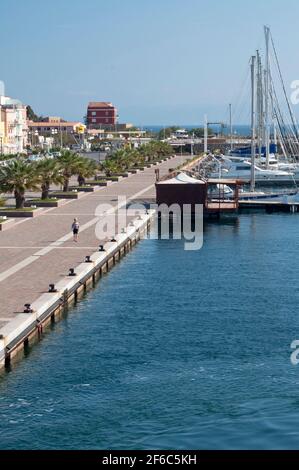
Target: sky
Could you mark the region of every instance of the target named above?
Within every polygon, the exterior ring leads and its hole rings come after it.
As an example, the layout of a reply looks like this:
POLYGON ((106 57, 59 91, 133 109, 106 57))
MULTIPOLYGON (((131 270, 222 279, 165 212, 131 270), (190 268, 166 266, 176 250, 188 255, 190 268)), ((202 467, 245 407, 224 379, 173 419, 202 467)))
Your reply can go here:
POLYGON ((85 114, 88 101, 111 101, 118 107, 120 122, 129 122, 139 125, 201 124, 205 113, 210 121, 226 121, 228 117, 228 105, 232 102, 234 122, 241 124, 249 122, 249 59, 257 48, 263 47, 263 24, 270 25, 288 91, 292 80, 299 79, 299 35, 298 30, 299 0, 215 0, 211 1, 193 0, 54 0, 47 2, 36 0, 0 0, 0 79, 5 82, 6 94, 31 105, 37 114, 59 116, 71 120, 82 120, 85 114))

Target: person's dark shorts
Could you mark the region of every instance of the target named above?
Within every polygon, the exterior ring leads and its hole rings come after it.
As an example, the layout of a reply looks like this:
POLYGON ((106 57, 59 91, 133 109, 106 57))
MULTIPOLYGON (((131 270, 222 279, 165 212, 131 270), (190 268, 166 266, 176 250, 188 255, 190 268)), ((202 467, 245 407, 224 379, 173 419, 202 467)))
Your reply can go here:
POLYGON ((74 229, 73 230, 73 234, 76 235, 77 235, 79 231, 80 230, 76 228, 74 229))

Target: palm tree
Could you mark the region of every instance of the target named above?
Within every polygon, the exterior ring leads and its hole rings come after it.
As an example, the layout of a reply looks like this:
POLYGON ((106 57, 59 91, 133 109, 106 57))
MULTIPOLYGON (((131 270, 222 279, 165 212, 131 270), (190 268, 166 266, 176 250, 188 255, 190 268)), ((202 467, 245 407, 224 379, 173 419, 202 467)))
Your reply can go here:
POLYGON ((157 145, 158 151, 159 152, 161 156, 169 156, 173 154, 173 149, 170 144, 166 142, 162 142, 156 141, 157 145))
POLYGON ((93 176, 96 174, 98 167, 97 163, 95 161, 88 159, 82 159, 82 161, 80 165, 78 165, 78 182, 79 186, 83 186, 85 183, 85 179, 93 176))
POLYGON ((109 158, 105 160, 106 161, 101 162, 101 168, 104 172, 107 177, 109 177, 114 173, 115 173, 119 172, 121 168, 118 160, 112 157, 109 158))
POLYGON ((137 166, 145 161, 150 161, 158 159, 159 157, 171 155, 173 151, 171 146, 167 143, 155 141, 152 141, 147 144, 140 146, 138 150, 129 148, 123 148, 116 151, 111 156, 101 163, 101 168, 105 172, 106 176, 111 176, 113 173, 122 172, 128 169, 133 165, 137 166))
POLYGON ((25 190, 39 190, 39 182, 38 175, 36 171, 35 166, 27 162, 22 159, 17 159, 8 163, 6 166, 0 167, 0 191, 5 192, 13 193, 16 201, 16 209, 23 209, 25 201, 25 190))
POLYGON ((63 191, 68 193, 69 189, 69 184, 70 178, 74 175, 78 174, 80 166, 81 166, 84 159, 77 154, 68 150, 63 150, 61 156, 57 158, 63 177, 63 191))
POLYGON ((126 151, 125 160, 124 158, 125 169, 127 169, 131 167, 132 165, 137 164, 137 165, 141 163, 142 163, 142 157, 136 149, 127 149, 126 151))
POLYGON ((148 144, 143 144, 138 148, 138 152, 140 156, 142 162, 143 161, 149 161, 153 155, 153 153, 151 147, 148 142, 148 144))
POLYGON ((123 148, 114 152, 112 156, 107 160, 106 161, 107 163, 109 168, 114 165, 117 169, 116 171, 112 171, 112 173, 115 172, 123 172, 130 168, 132 165, 140 163, 142 159, 140 155, 136 149, 127 148, 123 148), (108 163, 110 160, 109 165, 108 163))
POLYGON ((123 148, 118 150, 113 154, 112 159, 113 159, 118 162, 119 170, 120 171, 125 171, 130 165, 132 161, 132 156, 131 151, 132 150, 123 148))
POLYGON ((158 158, 165 156, 169 156, 173 153, 173 149, 172 148, 169 144, 165 142, 156 141, 152 141, 148 143, 141 146, 138 150, 139 152, 146 160, 151 161, 155 160, 158 158))
POLYGON ((64 180, 59 164, 56 160, 47 158, 40 161, 35 164, 36 171, 39 177, 40 181, 42 194, 41 195, 41 199, 44 200, 49 198, 49 192, 51 184, 62 184, 64 180))

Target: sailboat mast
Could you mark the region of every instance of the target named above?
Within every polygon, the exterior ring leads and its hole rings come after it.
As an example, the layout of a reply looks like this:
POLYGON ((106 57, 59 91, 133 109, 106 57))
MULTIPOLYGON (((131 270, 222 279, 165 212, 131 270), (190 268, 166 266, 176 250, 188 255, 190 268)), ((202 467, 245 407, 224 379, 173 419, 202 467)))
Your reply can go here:
POLYGON ((275 120, 274 122, 274 142, 276 148, 277 146, 277 130, 275 120))
POLYGON ((256 57, 252 55, 251 62, 251 173, 250 188, 253 192, 255 188, 255 165, 256 143, 256 128, 255 130, 256 124, 256 69, 255 65, 256 57))
POLYGON ((266 52, 265 75, 265 135, 266 157, 266 167, 269 168, 270 148, 269 150, 270 143, 270 139, 269 108, 269 97, 270 91, 269 87, 270 83, 270 66, 269 45, 270 29, 266 26, 264 26, 265 37, 266 45, 266 52))
POLYGON ((263 70, 261 56, 259 56, 259 60, 260 78, 260 97, 261 95, 260 104, 260 124, 261 128, 260 132, 261 134, 261 148, 264 143, 265 145, 265 129, 264 122, 265 124, 264 115, 264 83, 263 70))
POLYGON ((230 126, 230 149, 232 152, 233 148, 233 136, 232 119, 232 106, 233 105, 229 104, 229 110, 230 126))
POLYGON ((256 54, 257 68, 257 94, 256 92, 257 98, 256 100, 257 104, 257 138, 259 158, 261 158, 262 150, 262 140, 263 136, 262 132, 263 126, 263 117, 262 104, 263 100, 262 87, 262 82, 261 61, 259 52, 258 49, 256 54))
POLYGON ((206 114, 204 117, 204 153, 207 154, 208 150, 208 118, 206 114))

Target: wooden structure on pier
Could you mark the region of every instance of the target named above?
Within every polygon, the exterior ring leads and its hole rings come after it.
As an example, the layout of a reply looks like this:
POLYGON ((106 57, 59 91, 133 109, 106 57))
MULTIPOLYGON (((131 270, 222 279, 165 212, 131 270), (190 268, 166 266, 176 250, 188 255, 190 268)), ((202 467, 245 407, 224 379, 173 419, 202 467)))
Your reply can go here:
POLYGON ((235 179, 217 179, 208 179, 207 182, 208 189, 207 192, 207 197, 205 203, 205 208, 204 210, 207 215, 214 215, 219 216, 223 213, 231 213, 229 214, 237 213, 239 208, 239 195, 240 187, 244 184, 240 181, 235 179), (234 192, 228 198, 226 191, 228 187, 234 192))
POLYGON ((215 179, 198 179, 185 172, 174 172, 161 180, 156 182, 156 201, 158 205, 164 204, 168 207, 175 204, 179 205, 182 210, 185 205, 191 205, 191 212, 195 212, 195 204, 203 205, 204 216, 215 216, 219 217, 222 214, 233 214, 238 212, 239 204, 239 189, 243 183, 239 180, 215 179), (231 189, 229 198, 226 192, 228 187, 231 189))

